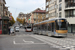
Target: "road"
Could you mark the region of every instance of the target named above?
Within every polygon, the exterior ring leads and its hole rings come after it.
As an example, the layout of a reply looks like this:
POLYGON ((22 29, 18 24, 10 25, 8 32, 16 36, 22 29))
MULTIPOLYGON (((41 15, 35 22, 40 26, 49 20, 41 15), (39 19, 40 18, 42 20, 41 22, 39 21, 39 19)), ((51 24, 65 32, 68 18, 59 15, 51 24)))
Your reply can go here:
MULTIPOLYGON (((60 38, 50 37, 42 35, 33 34, 33 32, 25 32, 25 29, 24 28, 20 28, 19 32, 15 32, 16 35, 0 35, 0 50, 75 50, 75 36, 71 35, 69 35, 65 38, 60 38)), ((19 22, 17 22, 12 26, 19 25, 17 23, 19 22)))
POLYGON ((35 34, 32 33, 34 32, 25 32, 23 28, 20 28, 20 32, 16 32, 16 35, 15 36, 7 35, 0 35, 0 50, 58 50, 58 48, 54 48, 50 45, 42 40, 38 39, 37 39, 35 34))

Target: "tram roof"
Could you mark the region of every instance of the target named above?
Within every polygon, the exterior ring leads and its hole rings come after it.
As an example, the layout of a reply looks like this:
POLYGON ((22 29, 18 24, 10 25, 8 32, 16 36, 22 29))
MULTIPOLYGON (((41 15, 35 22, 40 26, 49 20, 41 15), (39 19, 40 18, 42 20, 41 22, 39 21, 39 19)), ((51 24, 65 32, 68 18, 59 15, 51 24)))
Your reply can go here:
POLYGON ((54 19, 46 20, 39 23, 42 23, 50 21, 54 21, 58 19, 67 19, 65 18, 52 18, 54 19))
POLYGON ((52 18, 54 19, 47 20, 37 23, 33 24, 35 25, 39 25, 38 24, 47 22, 52 21, 54 21, 58 19, 67 19, 65 18, 52 18))

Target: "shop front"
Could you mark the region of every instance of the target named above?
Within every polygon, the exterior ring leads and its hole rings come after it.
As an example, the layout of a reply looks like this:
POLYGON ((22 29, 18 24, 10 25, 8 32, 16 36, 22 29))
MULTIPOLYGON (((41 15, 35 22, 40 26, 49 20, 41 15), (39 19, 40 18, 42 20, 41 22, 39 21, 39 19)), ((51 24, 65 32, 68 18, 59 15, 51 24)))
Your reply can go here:
POLYGON ((8 34, 8 32, 9 30, 8 31, 9 26, 8 22, 9 24, 9 17, 2 17, 2 34, 8 34))
POLYGON ((2 19, 0 19, 0 34, 2 34, 2 19))

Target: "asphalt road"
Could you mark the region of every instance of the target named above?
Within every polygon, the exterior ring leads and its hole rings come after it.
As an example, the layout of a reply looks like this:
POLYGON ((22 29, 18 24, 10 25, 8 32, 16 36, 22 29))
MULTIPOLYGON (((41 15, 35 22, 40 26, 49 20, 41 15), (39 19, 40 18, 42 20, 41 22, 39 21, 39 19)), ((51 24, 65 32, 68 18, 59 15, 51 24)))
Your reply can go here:
POLYGON ((43 41, 44 40, 37 39, 35 34, 32 33, 34 32, 24 32, 26 31, 22 28, 21 27, 19 32, 18 33, 17 31, 15 36, 7 35, 0 35, 0 50, 58 50, 60 49, 56 48, 53 47, 49 44, 43 41))

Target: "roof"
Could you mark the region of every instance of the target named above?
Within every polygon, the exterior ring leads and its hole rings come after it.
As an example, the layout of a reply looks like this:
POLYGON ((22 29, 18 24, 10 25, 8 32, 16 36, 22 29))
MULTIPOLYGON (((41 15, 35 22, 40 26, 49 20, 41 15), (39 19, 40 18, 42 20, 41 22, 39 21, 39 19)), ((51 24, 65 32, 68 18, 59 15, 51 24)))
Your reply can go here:
POLYGON ((45 13, 47 11, 43 10, 36 10, 32 13, 45 13))
POLYGON ((53 19, 43 21, 38 23, 33 24, 35 25, 41 23, 49 22, 50 21, 54 21, 58 19, 67 19, 65 18, 51 18, 53 19))

